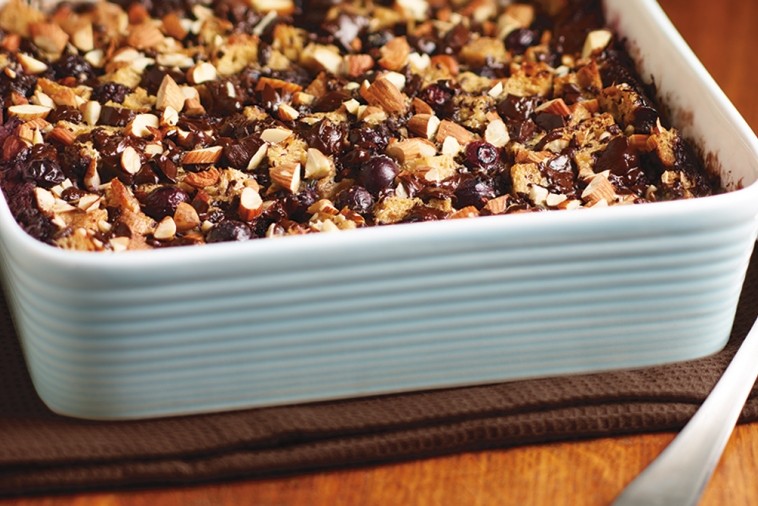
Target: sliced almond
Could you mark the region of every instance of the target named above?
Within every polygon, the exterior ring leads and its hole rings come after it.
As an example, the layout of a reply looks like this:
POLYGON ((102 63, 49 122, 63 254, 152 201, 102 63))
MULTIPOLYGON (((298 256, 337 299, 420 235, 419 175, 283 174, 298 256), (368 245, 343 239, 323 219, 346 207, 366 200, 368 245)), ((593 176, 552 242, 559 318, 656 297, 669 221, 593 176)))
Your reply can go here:
POLYGON ((295 4, 293 0, 249 0, 250 5, 258 12, 267 12, 274 11, 280 15, 288 15, 293 13, 295 9, 295 4))
POLYGON ((28 104, 21 105, 13 105, 8 108, 8 112, 11 116, 15 116, 23 120, 30 120, 38 118, 45 118, 51 112, 52 108, 40 105, 28 104))
POLYGON ((608 179, 606 175, 601 173, 596 175, 590 182, 582 193, 581 198, 589 205, 593 205, 598 204, 601 200, 608 204, 612 203, 616 198, 616 194, 615 189, 608 179))
POLYGON ((289 138, 293 133, 291 130, 283 128, 270 128, 264 130, 261 134, 261 140, 270 144, 278 144, 289 138))
POLYGON ((179 118, 179 114, 172 106, 167 106, 163 111, 160 120, 160 124, 168 126, 176 126, 178 122, 179 118))
POLYGON ((484 137, 486 141, 496 147, 504 147, 510 140, 509 134, 505 124, 500 118, 492 121, 488 124, 484 134, 484 137))
POLYGON ((251 187, 245 187, 240 194, 239 200, 238 213, 241 219, 245 221, 251 221, 261 215, 264 209, 263 205, 263 201, 258 191, 251 187))
POLYGON ((421 137, 432 139, 435 135, 440 124, 440 120, 435 115, 427 114, 415 114, 408 122, 408 129, 413 133, 421 137))
POLYGON ((406 111, 406 98, 402 93, 390 80, 380 77, 374 81, 371 85, 361 90, 362 97, 372 105, 380 107, 388 113, 402 113, 406 111))
POLYGON ((153 233, 153 237, 158 240, 165 241, 172 240, 176 237, 177 228, 176 224, 174 220, 171 216, 165 216, 157 225, 153 233))
POLYGON ((344 73, 348 76, 353 78, 360 77, 373 68, 374 64, 374 60, 369 54, 356 54, 354 55, 346 55, 343 59, 344 73))
POLYGON ((457 219, 470 218, 479 216, 479 210, 474 206, 467 206, 455 212, 449 216, 449 219, 457 219))
POLYGON ((193 206, 185 202, 178 203, 178 205, 174 214, 174 221, 178 232, 184 233, 196 228, 200 225, 201 221, 197 212, 193 206))
POLYGON ((251 171, 256 169, 267 155, 269 144, 263 142, 256 152, 251 158, 246 168, 247 171, 251 171))
POLYGON ((47 214, 51 214, 55 205, 56 198, 51 192, 43 188, 37 187, 34 190, 35 198, 37 202, 37 206, 40 211, 47 214))
POLYGON ((590 31, 586 37, 582 52, 582 58, 588 58, 596 53, 605 49, 611 42, 613 35, 611 31, 604 29, 590 31))
POLYGON ((378 61, 378 64, 382 67, 388 70, 397 71, 403 68, 406 64, 411 49, 405 37, 396 37, 387 42, 380 50, 381 57, 378 61))
POLYGON ((443 140, 441 150, 442 154, 452 156, 456 156, 462 149, 462 147, 456 138, 451 136, 448 136, 443 140))
POLYGON ((299 188, 301 177, 301 163, 289 163, 270 167, 269 171, 271 180, 275 182, 281 187, 293 193, 297 192, 299 188))
POLYGON ((35 45, 45 52, 54 55, 60 55, 65 48, 69 40, 68 34, 56 23, 39 22, 29 24, 30 34, 35 45))
POLYGON ((98 68, 102 68, 105 64, 105 52, 101 49, 95 49, 88 52, 84 55, 84 59, 94 67, 98 68))
POLYGON ((135 149, 131 146, 127 146, 122 153, 120 160, 122 168, 129 174, 136 174, 141 168, 142 163, 139 155, 135 149))
POLYGON ((193 117, 197 117, 205 115, 206 111, 199 99, 191 98, 185 99, 184 107, 184 111, 187 116, 193 117))
POLYGON ((508 195, 503 195, 498 197, 488 200, 483 209, 488 211, 490 214, 495 215, 503 214, 507 211, 508 203, 510 196, 508 195))
POLYGON ((157 93, 156 109, 160 110, 164 110, 168 107, 173 108, 176 112, 181 112, 184 107, 186 98, 181 88, 170 75, 166 74, 163 79, 157 93))
POLYGON ((334 170, 334 166, 330 159, 319 150, 314 148, 309 148, 307 151, 307 155, 305 167, 305 179, 321 179, 330 175, 334 170))
POLYGON ((443 142, 447 136, 454 137, 461 145, 465 145, 476 139, 475 135, 464 127, 454 122, 447 120, 442 120, 436 133, 436 140, 439 142, 443 142))
MULTIPOLYGON (((281 90, 287 93, 294 94, 301 91, 302 87, 298 84, 274 78, 264 76, 259 79, 256 85, 256 91, 262 91, 267 85, 275 90, 281 90)), ((307 105, 306 103, 301 105, 307 105)))
POLYGON ((160 124, 159 118, 153 114, 138 114, 125 126, 125 134, 143 138, 154 134, 152 129, 158 129, 160 124))
POLYGON ((425 139, 417 138, 413 138, 395 142, 390 144, 387 149, 387 154, 396 159, 402 164, 405 164, 423 158, 435 156, 437 153, 437 148, 433 143, 425 139))
POLYGON ((284 121, 292 121, 296 120, 299 116, 299 112, 294 108, 288 104, 283 103, 278 106, 277 112, 278 118, 284 121))
POLYGON ((201 62, 190 68, 187 73, 187 77, 190 83, 197 85, 207 82, 216 80, 218 76, 216 68, 213 64, 206 62, 201 62))
POLYGON ((79 198, 78 202, 76 203, 76 207, 83 211, 87 212, 91 212, 99 208, 100 204, 102 200, 102 197, 96 194, 88 194, 79 198))
POLYGON ((64 145, 71 145, 75 142, 76 138, 75 134, 70 130, 66 128, 60 126, 56 126, 50 131, 48 135, 48 139, 52 141, 58 142, 64 145))
POLYGON ((340 53, 335 46, 327 46, 319 44, 310 44, 302 51, 301 58, 301 63, 306 67, 316 71, 322 69, 337 76, 343 68, 343 61, 340 53))
POLYGON ((418 98, 414 98, 411 103, 413 110, 416 114, 428 114, 432 115, 435 114, 434 109, 425 102, 418 98))
POLYGON ((178 40, 183 40, 189 33, 185 26, 183 25, 180 17, 176 12, 172 12, 165 15, 162 19, 162 24, 164 32, 171 37, 178 40))
POLYGON ((102 108, 101 104, 96 101, 92 100, 85 103, 81 108, 83 116, 84 121, 91 126, 95 126, 98 122, 101 114, 102 108))
POLYGON ((557 98, 546 102, 535 108, 535 112, 542 112, 557 115, 563 117, 567 117, 571 115, 572 111, 564 101, 562 98, 557 98))
POLYGON ((35 58, 24 53, 18 53, 17 56, 18 61, 26 73, 31 74, 40 74, 48 70, 48 65, 45 63, 35 58))
POLYGON ((200 148, 186 152, 182 158, 182 165, 207 164, 214 164, 218 162, 222 156, 223 148, 222 146, 211 146, 213 147, 200 148))
POLYGON ((92 51, 94 48, 94 34, 93 27, 91 23, 86 22, 76 29, 72 35, 71 41, 74 46, 81 51, 86 52, 92 51))
POLYGON ((147 21, 135 26, 131 26, 127 38, 127 44, 132 47, 138 49, 147 49, 156 47, 164 41, 165 37, 158 27, 158 26, 149 21, 147 21))

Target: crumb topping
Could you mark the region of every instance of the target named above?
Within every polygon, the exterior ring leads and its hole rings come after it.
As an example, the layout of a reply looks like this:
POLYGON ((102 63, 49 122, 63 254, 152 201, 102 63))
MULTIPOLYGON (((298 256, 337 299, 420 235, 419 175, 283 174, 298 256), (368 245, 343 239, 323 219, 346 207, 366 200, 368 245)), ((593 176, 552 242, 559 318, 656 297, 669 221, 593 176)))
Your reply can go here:
POLYGON ((93 251, 121 251, 345 230, 398 223, 633 204, 705 196, 722 190, 679 131, 668 126, 615 33, 606 26, 597 0, 541 0, 503 4, 494 0, 191 0, 64 3, 45 14, 18 0, 10 0, 0 11, 0 96, 2 100, 0 183, 14 217, 30 235, 60 248, 93 251))

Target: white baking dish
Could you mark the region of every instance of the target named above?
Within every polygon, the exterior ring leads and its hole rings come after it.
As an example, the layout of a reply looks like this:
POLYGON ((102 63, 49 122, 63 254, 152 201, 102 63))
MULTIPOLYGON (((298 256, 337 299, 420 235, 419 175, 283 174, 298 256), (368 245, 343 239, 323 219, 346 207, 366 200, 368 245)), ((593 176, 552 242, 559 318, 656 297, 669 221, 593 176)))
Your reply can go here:
POLYGON ((117 254, 68 252, 39 243, 19 229, 4 202, 0 206, 0 247, 6 292, 34 383, 44 402, 54 411, 73 416, 100 419, 153 417, 501 381, 530 377, 650 365, 696 358, 718 351, 726 344, 758 226, 758 140, 701 66, 653 0, 607 0, 608 20, 632 41, 644 77, 653 76, 663 99, 673 110, 675 123, 717 161, 731 193, 702 199, 600 209, 528 214, 394 226, 336 233, 117 254))

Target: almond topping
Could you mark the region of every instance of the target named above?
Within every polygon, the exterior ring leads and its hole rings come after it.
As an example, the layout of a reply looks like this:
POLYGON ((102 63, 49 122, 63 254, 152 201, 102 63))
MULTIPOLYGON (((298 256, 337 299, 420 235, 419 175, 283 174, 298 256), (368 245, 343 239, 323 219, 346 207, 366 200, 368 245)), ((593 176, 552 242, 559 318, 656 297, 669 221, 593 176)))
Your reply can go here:
POLYGON ((207 164, 214 164, 218 162, 222 156, 223 146, 213 146, 211 147, 201 148, 186 152, 182 158, 182 165, 207 164))
POLYGON ((30 56, 23 53, 18 53, 17 56, 18 61, 21 65, 25 72, 31 74, 40 74, 47 71, 48 67, 45 63, 30 56))
POLYGON ((299 188, 301 176, 301 163, 289 163, 270 167, 269 171, 271 180, 277 183, 278 185, 292 193, 296 193, 299 188))
POLYGON ((473 206, 467 206, 453 213, 449 218, 452 219, 458 219, 475 217, 479 216, 479 212, 477 208, 473 206))
POLYGON ((421 137, 432 139, 435 135, 440 124, 440 120, 435 115, 425 114, 415 114, 408 122, 408 129, 413 133, 421 137))
POLYGON ((413 138, 391 143, 387 149, 387 154, 396 159, 402 164, 423 158, 435 156, 437 153, 437 148, 433 143, 425 139, 417 138, 413 138))
POLYGON ((319 150, 314 148, 309 148, 307 151, 307 157, 305 167, 305 179, 321 179, 326 177, 333 172, 333 165, 329 158, 319 150))
POLYGON ((299 116, 299 112, 294 108, 286 103, 283 103, 278 106, 277 114, 281 120, 286 121, 292 121, 296 120, 299 116))
POLYGON ((489 123, 485 131, 484 137, 486 141, 496 147, 504 147, 510 140, 509 134, 505 123, 500 119, 496 119, 489 123))
POLYGON ((562 98, 558 98, 546 102, 535 108, 535 112, 544 112, 550 114, 557 115, 563 117, 567 117, 571 115, 571 109, 567 106, 562 98))
POLYGON ((47 53, 55 55, 60 55, 67 45, 69 38, 68 34, 57 24, 53 23, 31 23, 29 27, 32 39, 38 47, 47 53))
POLYGON ((414 98, 411 103, 413 110, 417 114, 427 114, 434 115, 435 113, 434 109, 425 102, 418 98, 414 98))
POLYGON ((442 120, 436 133, 436 140, 439 142, 443 142, 447 136, 454 137, 463 146, 476 139, 476 136, 470 131, 458 124, 448 120, 442 120))
POLYGON ((597 204, 601 201, 605 201, 606 205, 614 202, 616 195, 615 189, 608 179, 605 174, 601 173, 596 175, 590 182, 582 193, 581 198, 589 205, 593 205, 597 204))
POLYGON ((199 226, 201 222, 197 212, 193 206, 185 202, 178 203, 178 205, 174 214, 174 221, 178 232, 183 233, 187 232, 199 226))
POLYGON ((138 173, 141 168, 142 163, 139 155, 133 147, 129 146, 124 149, 121 155, 121 166, 126 172, 130 174, 134 174, 138 173))
POLYGON ((153 233, 154 238, 161 241, 174 239, 177 231, 177 227, 174 219, 170 216, 166 216, 158 223, 153 233))
POLYGON ((389 41, 380 49, 381 57, 378 62, 380 66, 388 70, 397 71, 404 67, 410 53, 410 47, 405 37, 395 37, 389 41))
POLYGON ((144 22, 144 23, 131 27, 127 39, 127 44, 132 47, 138 49, 148 49, 160 45, 164 40, 164 36, 158 27, 150 22, 144 22))
POLYGON ((71 145, 75 142, 76 138, 75 134, 68 129, 60 126, 56 126, 50 132, 47 137, 52 141, 56 141, 62 144, 67 145, 71 145))
POLYGON ((602 29, 600 30, 596 30, 589 32, 585 40, 582 52, 582 58, 588 58, 598 52, 601 51, 607 47, 611 41, 613 36, 609 30, 602 29))
POLYGON ((498 197, 488 200, 483 209, 487 210, 491 214, 496 215, 505 213, 510 197, 509 195, 503 195, 498 197))
POLYGON ((173 108, 176 112, 181 112, 184 107, 185 101, 185 97, 180 86, 178 85, 170 75, 166 74, 163 79, 157 93, 156 109, 163 110, 169 107, 173 108))
POLYGON ((46 106, 30 104, 24 104, 22 105, 14 105, 9 107, 8 110, 9 114, 24 120, 29 120, 37 118, 44 118, 49 114, 52 109, 46 106))
POLYGON ((264 76, 259 79, 255 87, 256 91, 262 91, 267 86, 269 86, 275 90, 282 90, 288 93, 294 94, 301 91, 302 87, 298 84, 274 78, 264 76))
POLYGON ((344 71, 346 75, 353 78, 362 76, 374 66, 374 60, 369 54, 357 54, 353 55, 346 55, 343 59, 344 71))
POLYGON ((152 114, 137 114, 127 125, 125 129, 125 134, 142 138, 147 137, 153 134, 152 129, 159 129, 159 118, 152 114))
POLYGON ((406 108, 405 97, 402 93, 390 80, 380 77, 369 86, 361 91, 362 96, 372 105, 380 107, 388 113, 400 113, 405 112, 406 108))
POLYGON ((263 211, 263 201, 258 191, 251 187, 245 187, 240 194, 239 201, 238 213, 241 219, 245 221, 251 221, 261 215, 263 211))
POLYGON ((91 126, 95 126, 98 122, 101 114, 102 108, 101 104, 96 101, 89 101, 81 107, 84 121, 91 126))
POLYGON ((201 62, 189 69, 187 73, 187 77, 190 82, 195 85, 216 80, 218 76, 216 68, 213 64, 206 62, 201 62))
POLYGON ((188 35, 188 31, 181 22, 181 18, 174 11, 165 15, 162 19, 163 29, 166 34, 171 37, 178 40, 183 40, 188 35))
POLYGON ((247 171, 251 171, 257 168, 263 160, 267 154, 269 145, 264 142, 253 155, 248 163, 247 168, 246 166, 247 171))
POLYGON ((74 46, 81 51, 86 52, 91 52, 94 48, 94 35, 92 23, 85 23, 72 34, 71 41, 74 46))
POLYGON ((283 128, 271 128, 269 129, 265 129, 261 134, 261 140, 268 143, 273 144, 278 144, 289 138, 293 133, 291 130, 283 128))

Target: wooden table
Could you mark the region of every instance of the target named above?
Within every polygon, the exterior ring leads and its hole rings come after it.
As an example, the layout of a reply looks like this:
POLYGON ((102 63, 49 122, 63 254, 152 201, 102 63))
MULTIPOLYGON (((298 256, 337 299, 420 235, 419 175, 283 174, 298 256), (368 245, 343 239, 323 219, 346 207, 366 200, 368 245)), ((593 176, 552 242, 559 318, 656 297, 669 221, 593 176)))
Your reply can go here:
MULTIPOLYGON (((258 506, 303 504, 310 505, 530 505, 605 505, 671 441, 673 434, 651 434, 516 448, 508 450, 471 453, 399 464, 259 481, 241 481, 227 484, 145 491, 88 494, 0 501, 0 505, 38 506, 77 505, 227 505, 254 504, 258 506)), ((758 44, 754 25, 758 19, 758 2, 751 0, 660 0, 661 4, 706 66, 754 129, 758 132, 758 44)), ((758 423, 738 427, 706 492, 702 505, 758 505, 758 423)))

